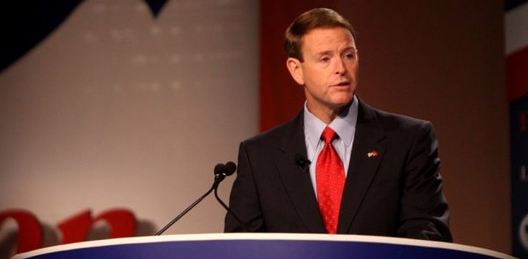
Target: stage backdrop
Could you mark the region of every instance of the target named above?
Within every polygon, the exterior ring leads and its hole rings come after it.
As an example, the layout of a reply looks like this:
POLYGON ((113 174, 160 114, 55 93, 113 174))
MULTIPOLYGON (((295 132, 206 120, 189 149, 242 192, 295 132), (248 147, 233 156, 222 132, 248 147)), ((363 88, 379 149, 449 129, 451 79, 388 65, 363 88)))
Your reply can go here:
MULTIPOLYGON (((19 220, 30 214, 44 226, 42 246, 85 238, 76 233, 98 218, 120 223, 133 217, 138 221, 132 234, 152 234, 206 191, 212 185, 214 165, 236 159, 239 141, 258 132, 258 2, 245 0, 187 0, 167 1, 156 14, 156 1, 126 0, 85 0, 80 2, 51 33, 27 53, 1 71, 0 80, 0 213, 14 215, 18 208, 19 220)), ((211 196, 166 233, 223 232, 224 210, 211 196)), ((29 34, 31 28, 38 28, 49 22, 43 11, 53 20, 54 8, 41 9, 48 1, 20 1, 11 12, 22 11, 20 15, 37 15, 45 17, 29 25, 27 20, 14 18, 9 27, 17 28, 13 21, 21 22, 19 34, 29 34)), ((1 223, 0 254, 11 253, 17 226, 12 218, 1 223)), ((220 196, 227 200, 232 180, 228 179, 220 189, 220 196)), ((114 235, 128 235, 134 223, 120 227, 114 235)), ((34 237, 23 236, 26 242, 34 237)))
MULTIPOLYGON (((379 108, 432 121, 437 128, 445 191, 452 211, 452 228, 456 242, 511 253, 510 215, 508 107, 504 82, 503 0, 429 1, 262 0, 80 0, 69 2, 63 9, 42 0, 36 8, 21 14, 38 16, 46 13, 46 2, 52 7, 47 11, 62 16, 27 25, 27 19, 9 20, 1 23, 25 36, 34 28, 49 27, 49 21, 61 24, 33 48, 31 42, 19 46, 28 48, 4 56, 17 61, 2 69, 0 76, 0 212, 11 217, 0 223, 0 252, 8 254, 16 241, 14 215, 28 229, 40 229, 44 237, 25 239, 29 248, 73 241, 111 236, 152 234, 209 188, 214 164, 235 159, 239 141, 284 121, 299 111, 303 92, 287 75, 282 47, 282 35, 289 22, 300 13, 318 5, 334 8, 350 20, 359 33, 360 72, 359 95, 365 101, 379 108), (19 59, 17 53, 27 53, 19 59)), ((222 232, 224 212, 211 196, 167 233, 222 232)), ((220 196, 226 198, 232 182, 230 178, 221 188, 220 196)), ((29 5, 22 1, 13 1, 24 11, 29 5)), ((7 18, 11 8, 0 8, 7 18)), ((1 43, 9 42, 10 36, 5 36, 1 43)))

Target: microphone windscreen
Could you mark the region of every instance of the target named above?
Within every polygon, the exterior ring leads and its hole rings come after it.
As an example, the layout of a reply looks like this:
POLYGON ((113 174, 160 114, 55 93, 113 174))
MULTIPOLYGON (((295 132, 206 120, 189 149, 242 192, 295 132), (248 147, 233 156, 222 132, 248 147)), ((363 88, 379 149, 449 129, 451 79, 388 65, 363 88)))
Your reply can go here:
POLYGON ((214 173, 215 175, 219 175, 225 172, 226 168, 227 167, 223 164, 220 163, 216 165, 214 169, 214 173))
POLYGON ((236 170, 237 167, 235 163, 230 161, 228 162, 227 162, 225 166, 226 170, 225 174, 228 176, 233 174, 236 170))

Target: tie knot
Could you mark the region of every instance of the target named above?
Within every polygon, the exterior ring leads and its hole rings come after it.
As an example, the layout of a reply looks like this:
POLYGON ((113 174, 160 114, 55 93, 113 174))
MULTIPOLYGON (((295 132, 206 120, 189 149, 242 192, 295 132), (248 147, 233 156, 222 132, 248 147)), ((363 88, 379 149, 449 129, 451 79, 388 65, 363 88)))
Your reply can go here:
POLYGON ((330 127, 326 127, 323 132, 321 136, 321 139, 327 144, 331 143, 337 136, 336 132, 331 129, 330 127))

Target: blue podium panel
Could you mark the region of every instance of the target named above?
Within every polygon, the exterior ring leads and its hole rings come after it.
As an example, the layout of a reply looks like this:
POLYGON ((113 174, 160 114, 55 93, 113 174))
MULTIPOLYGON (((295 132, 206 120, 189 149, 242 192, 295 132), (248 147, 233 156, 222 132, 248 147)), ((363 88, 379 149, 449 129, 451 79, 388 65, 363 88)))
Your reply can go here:
POLYGON ((426 258, 433 259, 449 258, 466 259, 490 259, 494 258, 509 259, 514 257, 488 250, 469 246, 438 242, 396 238, 344 235, 302 234, 265 234, 250 233, 246 234, 210 234, 180 235, 156 237, 126 238, 87 242, 46 248, 18 255, 12 259, 145 259, 150 258, 177 259, 293 259, 346 259, 356 258, 367 259, 385 259, 389 258, 398 259, 426 258))

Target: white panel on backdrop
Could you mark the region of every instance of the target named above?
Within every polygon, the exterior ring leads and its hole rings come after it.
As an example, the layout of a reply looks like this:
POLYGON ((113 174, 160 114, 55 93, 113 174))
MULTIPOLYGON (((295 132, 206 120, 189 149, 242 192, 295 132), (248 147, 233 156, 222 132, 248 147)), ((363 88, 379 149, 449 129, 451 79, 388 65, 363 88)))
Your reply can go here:
MULTIPOLYGON (((136 217, 156 230, 191 203, 210 187, 215 163, 236 160, 239 141, 257 132, 258 86, 258 0, 169 0, 157 19, 153 17, 147 5, 141 0, 85 0, 59 28, 24 57, 0 74, 0 209, 21 208, 31 211, 45 224, 51 226, 85 209, 91 209, 94 214, 113 208, 126 208, 134 212, 136 217)), ((221 232, 225 211, 210 197, 166 233, 221 232)), ((220 187, 220 195, 227 199, 232 182, 231 178, 220 187)))

